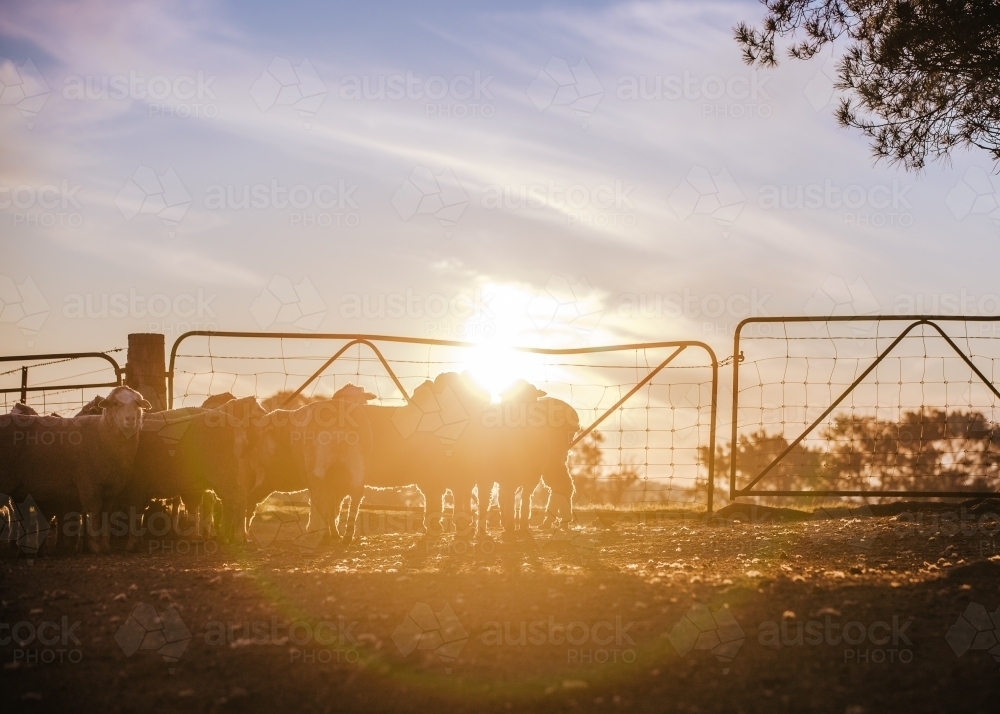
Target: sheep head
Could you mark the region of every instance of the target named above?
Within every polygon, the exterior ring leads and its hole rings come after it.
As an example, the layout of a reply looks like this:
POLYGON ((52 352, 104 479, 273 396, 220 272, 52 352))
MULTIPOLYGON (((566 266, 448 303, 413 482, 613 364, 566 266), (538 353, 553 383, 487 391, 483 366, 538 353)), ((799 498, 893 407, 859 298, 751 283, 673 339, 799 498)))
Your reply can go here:
POLYGON ((128 387, 117 387, 106 397, 97 402, 97 407, 101 409, 103 419, 107 419, 117 427, 121 433, 130 438, 136 435, 142 428, 143 416, 143 411, 151 408, 150 403, 138 392, 128 387))
POLYGON ((100 416, 103 410, 99 405, 104 399, 104 397, 98 396, 95 397, 86 404, 77 412, 75 416, 100 416))
POLYGON ((201 408, 210 409, 216 409, 229 402, 237 398, 229 391, 223 393, 207 397, 201 405, 201 408))
POLYGON ((519 379, 514 382, 501 393, 501 398, 502 402, 511 403, 533 403, 546 396, 547 393, 537 388, 523 379, 519 379))
POLYGON ((376 395, 369 392, 363 388, 352 383, 347 384, 332 395, 332 399, 341 400, 348 403, 359 404, 365 404, 369 401, 376 398, 376 395))

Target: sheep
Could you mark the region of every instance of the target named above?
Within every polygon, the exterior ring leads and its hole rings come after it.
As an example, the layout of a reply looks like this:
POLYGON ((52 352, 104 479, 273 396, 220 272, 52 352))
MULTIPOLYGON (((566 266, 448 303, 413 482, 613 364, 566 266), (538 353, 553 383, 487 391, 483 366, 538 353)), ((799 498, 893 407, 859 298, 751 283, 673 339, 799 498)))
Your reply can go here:
MULTIPOLYGON (((63 514, 76 509, 83 511, 88 534, 97 533, 97 521, 127 484, 138 444, 144 416, 150 405, 138 392, 123 386, 116 388, 105 398, 97 402, 102 414, 64 418, 59 417, 23 416, 0 423, 0 451, 8 454, 0 459, 0 491, 19 501, 31 495, 43 513, 63 514)), ((94 554, 110 551, 110 530, 102 526, 99 538, 90 538, 87 545, 94 554)))
MULTIPOLYGON (((19 445, 13 443, 14 432, 6 430, 0 431, 0 483, 4 483, 4 474, 10 471, 20 450, 19 445)), ((4 534, 11 543, 16 539, 15 512, 15 504, 6 493, 0 493, 0 510, 3 514, 0 520, 4 534)), ((10 413, 0 416, 0 426, 20 423, 20 418, 27 416, 38 416, 37 411, 22 403, 14 403, 10 413)))
MULTIPOLYGON (((466 373, 447 372, 436 376, 433 388, 440 393, 449 392, 454 395, 469 418, 452 447, 444 468, 439 472, 442 482, 437 485, 441 492, 446 488, 452 492, 454 501, 454 520, 458 535, 466 533, 482 539, 486 533, 486 514, 497 473, 499 451, 502 447, 495 431, 484 428, 483 416, 489 407, 491 398, 489 392, 466 373), (468 509, 475 499, 477 503, 477 517, 468 509)), ((433 482, 424 484, 429 488, 433 487, 433 482)))
MULTIPOLYGON (((387 407, 364 404, 357 409, 366 419, 371 430, 372 445, 365 464, 365 490, 383 491, 416 487, 425 498, 427 512, 433 499, 441 498, 443 512, 443 494, 449 490, 453 493, 459 533, 467 532, 464 523, 475 524, 473 531, 482 534, 486 518, 474 519, 469 510, 475 489, 479 488, 481 509, 485 510, 494 479, 489 473, 498 445, 490 442, 496 433, 485 433, 479 427, 482 410, 490 401, 489 395, 468 374, 441 373, 433 381, 427 380, 416 388, 408 404, 403 407, 387 407)), ((440 514, 433 514, 424 529, 439 530, 440 514)), ((322 518, 315 508, 310 509, 310 523, 322 527, 322 518)), ((353 504, 363 499, 365 491, 350 493, 353 513, 353 504)))
MULTIPOLYGON (((565 464, 572 439, 579 428, 579 416, 570 405, 560 400, 546 397, 546 393, 520 379, 505 391, 500 405, 490 404, 489 395, 466 374, 442 373, 432 383, 426 382, 415 390, 413 401, 419 405, 422 391, 430 389, 444 412, 443 395, 450 392, 469 419, 446 452, 446 458, 428 461, 415 474, 412 468, 407 476, 428 496, 451 489, 454 497, 456 521, 471 523, 474 537, 486 536, 486 512, 494 482, 499 486, 498 496, 505 537, 512 538, 518 524, 526 537, 531 493, 542 478, 551 491, 552 514, 566 523, 572 520, 573 481, 565 464), (473 490, 478 491, 479 517, 473 521, 471 513, 466 513, 465 507, 471 503, 473 490), (520 519, 515 518, 516 493, 520 489, 522 502, 520 519)), ((385 486, 383 471, 374 465, 369 470, 369 485, 385 486)), ((373 425, 376 448, 380 431, 373 425)), ((382 450, 375 448, 376 459, 382 450)))
POLYGON ((103 396, 98 395, 91 400, 78 411, 75 416, 98 416, 102 414, 102 409, 100 405, 104 398, 103 396))
MULTIPOLYGON (((127 495, 129 505, 145 508, 152 499, 180 497, 189 511, 195 514, 195 534, 201 535, 202 502, 205 492, 211 490, 222 502, 221 538, 241 543, 246 541, 244 514, 246 510, 247 459, 256 439, 256 422, 266 414, 253 397, 227 401, 216 409, 185 408, 153 413, 146 418, 134 464, 134 479, 127 495)), ((135 547, 135 534, 130 534, 128 549, 135 547)))
POLYGON ((262 426, 252 471, 254 483, 249 489, 248 505, 254 502, 254 509, 272 493, 309 490, 312 515, 308 531, 323 531, 332 536, 331 525, 339 533, 339 513, 344 497, 351 496, 350 508, 342 539, 346 545, 352 542, 364 481, 366 454, 371 444, 368 422, 356 412, 358 406, 374 396, 353 385, 349 385, 336 393, 332 399, 313 402, 294 411, 274 410, 261 420, 262 426))
POLYGON ((568 524, 572 519, 572 500, 574 486, 566 464, 571 443, 580 426, 578 414, 568 403, 547 397, 546 393, 521 380, 504 392, 500 404, 491 406, 483 416, 484 426, 494 428, 499 435, 495 473, 499 487, 498 500, 506 538, 513 538, 518 525, 524 537, 531 537, 528 528, 531 494, 542 478, 551 491, 549 514, 568 524), (516 507, 516 493, 519 489, 522 494, 519 518, 516 507))
POLYGON ((204 400, 200 406, 205 409, 212 409, 217 408, 237 398, 229 392, 225 392, 217 395, 211 395, 204 400))

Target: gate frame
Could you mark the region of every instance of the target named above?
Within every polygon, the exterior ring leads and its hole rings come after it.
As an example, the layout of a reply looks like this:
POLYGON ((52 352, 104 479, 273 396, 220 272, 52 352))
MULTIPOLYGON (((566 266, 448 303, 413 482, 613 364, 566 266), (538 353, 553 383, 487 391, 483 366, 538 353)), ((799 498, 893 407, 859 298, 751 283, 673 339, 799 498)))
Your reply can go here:
POLYGON ((39 392, 61 390, 110 387, 121 386, 124 370, 115 359, 105 352, 74 352, 72 353, 54 353, 35 355, 0 356, 0 362, 28 362, 44 360, 52 360, 67 361, 75 359, 92 358, 103 359, 109 362, 115 373, 116 381, 110 382, 79 384, 66 384, 32 387, 28 386, 28 371, 32 366, 39 367, 43 365, 23 365, 21 371, 21 386, 17 388, 8 388, 0 389, 0 394, 21 393, 20 403, 26 403, 27 392, 39 392))
MULTIPOLYGON (((296 390, 288 396, 282 406, 290 402, 352 346, 365 345, 373 351, 407 402, 411 399, 389 364, 374 343, 381 342, 464 348, 480 348, 485 345, 472 342, 382 335, 343 333, 305 333, 195 330, 184 333, 175 340, 171 348, 167 371, 167 390, 168 408, 173 409, 175 362, 180 344, 189 337, 196 337, 347 340, 347 344, 338 350, 296 390)), ((648 372, 644 378, 586 428, 580 431, 570 446, 575 445, 650 381, 682 352, 689 347, 703 349, 709 356, 712 368, 709 439, 707 514, 712 514, 715 477, 714 467, 718 402, 718 362, 715 353, 708 344, 698 341, 664 341, 581 348, 545 348, 514 346, 507 348, 514 351, 542 355, 572 355, 622 351, 638 349, 677 348, 665 360, 648 372)))
POLYGON ((741 496, 774 497, 824 497, 828 496, 933 498, 950 497, 968 498, 996 496, 999 491, 913 491, 843 490, 833 489, 809 491, 801 490, 766 491, 752 490, 753 486, 763 479, 771 469, 821 423, 883 360, 914 328, 923 325, 931 325, 999 400, 1000 392, 936 322, 989 322, 1000 323, 1000 316, 888 315, 822 316, 785 316, 744 318, 737 326, 734 334, 732 402, 732 429, 730 477, 730 500, 734 501, 741 496), (741 490, 736 487, 737 459, 735 455, 738 435, 739 367, 743 359, 740 349, 740 335, 745 325, 756 323, 768 324, 779 323, 879 322, 911 322, 839 396, 776 457, 741 490))

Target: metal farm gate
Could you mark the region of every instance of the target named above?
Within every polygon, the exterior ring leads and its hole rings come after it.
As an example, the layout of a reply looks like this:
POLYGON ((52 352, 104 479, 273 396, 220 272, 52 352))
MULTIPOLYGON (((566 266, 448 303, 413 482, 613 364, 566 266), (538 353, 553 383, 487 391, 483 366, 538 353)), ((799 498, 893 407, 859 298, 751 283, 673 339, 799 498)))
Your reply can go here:
POLYGON ((0 365, 13 363, 21 366, 5 371, 0 366, 0 402, 5 413, 17 402, 29 405, 42 414, 53 412, 70 415, 85 404, 103 388, 112 388, 123 384, 124 370, 109 353, 123 351, 118 349, 105 352, 83 352, 30 355, 0 356, 0 365), (81 361, 99 361, 82 367, 86 371, 79 372, 81 361), (102 381, 94 376, 103 373, 107 378, 102 381))
POLYGON ((711 513, 714 472, 718 362, 709 345, 691 340, 566 349, 485 346, 468 342, 357 334, 277 333, 193 331, 180 335, 171 348, 166 376, 169 408, 199 405, 207 396, 229 391, 236 396, 258 396, 268 408, 294 407, 313 397, 327 397, 350 381, 377 395, 377 404, 406 405, 415 387, 440 373, 468 369, 520 377, 578 409, 584 429, 576 439, 571 465, 583 503, 671 505, 684 508, 705 507, 711 513))
POLYGON ((995 385, 1000 372, 1000 317, 866 316, 748 318, 738 325, 734 339, 732 423, 731 441, 719 451, 730 476, 730 498, 767 496, 926 497, 964 497, 996 495, 1000 487, 1000 394, 995 385))

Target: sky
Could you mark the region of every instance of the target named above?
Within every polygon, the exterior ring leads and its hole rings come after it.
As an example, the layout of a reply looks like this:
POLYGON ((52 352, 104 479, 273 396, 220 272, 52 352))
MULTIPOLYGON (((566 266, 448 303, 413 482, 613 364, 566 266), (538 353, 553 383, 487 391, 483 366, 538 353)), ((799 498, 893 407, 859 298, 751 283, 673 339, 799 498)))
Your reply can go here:
POLYGON ((762 9, 756 2, 437 3, 430 7, 408 4, 47 1, 5 4, 0 15, 0 302, 0 341, 5 355, 123 347, 130 332, 164 332, 169 343, 187 329, 368 333, 548 347, 573 347, 660 340, 704 340, 723 358, 731 354, 733 328, 744 317, 813 314, 931 313, 1000 314, 997 280, 1000 182, 986 153, 960 153, 917 174, 873 161, 865 137, 836 125, 831 53, 765 70, 746 67, 731 34, 736 22, 760 20, 762 9))

